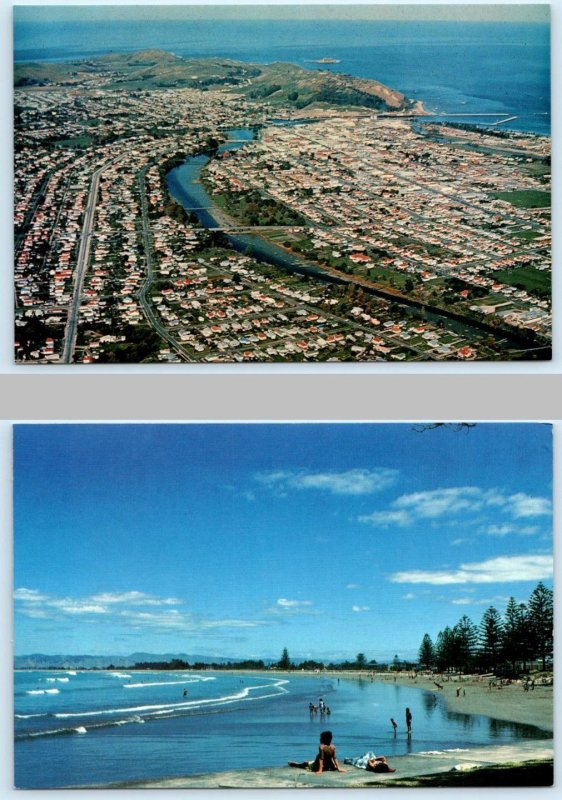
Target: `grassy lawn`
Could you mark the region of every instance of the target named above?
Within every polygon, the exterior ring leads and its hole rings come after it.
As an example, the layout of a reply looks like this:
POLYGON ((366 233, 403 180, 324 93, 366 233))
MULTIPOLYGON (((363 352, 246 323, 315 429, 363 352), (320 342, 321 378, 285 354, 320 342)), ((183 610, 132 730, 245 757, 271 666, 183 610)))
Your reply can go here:
POLYGON ((551 284, 551 273, 548 271, 540 271, 530 267, 523 267, 495 272, 494 276, 497 281, 511 285, 522 284, 527 291, 536 288, 546 291, 549 291, 551 284))
POLYGON ((540 232, 533 230, 522 230, 518 231, 510 230, 507 234, 523 241, 532 241, 536 238, 542 235, 540 232))
POLYGON ((551 203, 551 199, 550 192, 534 190, 514 190, 516 191, 495 192, 492 196, 497 199, 504 200, 519 208, 543 208, 550 207, 551 203))
POLYGON ((539 760, 522 763, 511 763, 476 769, 468 772, 448 772, 432 775, 390 780, 384 782, 372 783, 366 782, 365 786, 373 788, 385 788, 423 787, 427 788, 440 787, 462 788, 471 787, 502 787, 553 786, 553 760, 539 760))
POLYGON ((84 148, 88 147, 92 144, 93 140, 91 136, 85 135, 70 138, 58 140, 54 146, 64 148, 84 148))

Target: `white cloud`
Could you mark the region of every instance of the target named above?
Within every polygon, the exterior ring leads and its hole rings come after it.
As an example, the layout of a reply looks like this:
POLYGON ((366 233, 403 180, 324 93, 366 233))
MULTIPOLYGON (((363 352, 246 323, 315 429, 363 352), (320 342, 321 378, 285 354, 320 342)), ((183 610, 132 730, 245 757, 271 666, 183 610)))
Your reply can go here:
MULTIPOLYGON (((172 604, 179 604, 183 602, 175 598, 161 598, 135 591, 119 593, 102 593, 82 598, 58 597, 42 594, 37 590, 21 588, 14 591, 14 597, 18 602, 18 610, 27 617, 36 619, 67 620, 81 616, 81 622, 89 623, 103 620, 115 626, 126 624, 130 628, 149 628, 159 631, 171 630, 196 633, 209 629, 222 628, 234 629, 254 627, 272 623, 262 620, 226 619, 213 619, 195 616, 191 613, 168 607, 172 604), (155 610, 144 610, 145 605, 155 610)), ((290 605, 294 603, 305 604, 311 601, 282 601, 290 605)))
POLYGON ((256 474, 256 480, 262 484, 283 491, 292 490, 314 490, 327 491, 336 495, 367 495, 381 491, 395 484, 399 474, 397 470, 384 468, 366 469, 357 468, 341 472, 329 471, 324 472, 298 471, 278 471, 256 474))
POLYGON ((48 598, 46 595, 42 595, 39 591, 34 589, 32 590, 23 587, 15 590, 13 595, 15 600, 23 600, 29 602, 40 602, 48 598))
POLYGON ((483 599, 478 599, 470 597, 466 597, 454 599, 450 602, 454 605, 485 605, 490 606, 495 603, 502 602, 507 602, 510 598, 506 596, 495 596, 495 597, 483 599))
POLYGON ((354 605, 352 607, 352 611, 355 612, 367 612, 371 610, 368 606, 354 605))
POLYGON ((355 589, 359 588, 359 584, 352 583, 348 583, 345 588, 348 589, 355 589))
POLYGON ((525 526, 519 526, 508 523, 504 524, 494 524, 483 527, 482 532, 488 535, 494 536, 519 535, 532 535, 536 534, 541 530, 537 525, 525 526))
POLYGON ((442 585, 473 583, 499 583, 517 581, 537 581, 551 577, 553 572, 553 558, 549 555, 530 555, 526 556, 503 556, 491 559, 483 562, 462 564, 459 569, 450 571, 430 571, 414 570, 394 573, 389 580, 396 583, 404 583, 442 585))
POLYGON ((551 513, 551 502, 547 498, 539 497, 532 497, 522 493, 517 493, 508 499, 511 505, 511 512, 516 519, 547 515, 551 513))
POLYGON ((393 505, 397 508, 406 510, 416 517, 429 518, 436 518, 447 514, 451 514, 469 510, 479 510, 482 506, 482 491, 476 487, 455 487, 414 493, 403 495, 394 501, 393 505))
POLYGON ((314 609, 312 601, 308 600, 296 600, 284 598, 279 598, 274 605, 266 609, 267 614, 284 618, 299 615, 318 615, 322 613, 321 611, 314 609))
POLYGON ((67 614, 107 614, 107 609, 103 606, 84 603, 77 601, 64 601, 53 602, 51 603, 52 607, 57 608, 67 614))
POLYGON ((386 527, 394 524, 404 526, 410 524, 412 520, 409 514, 405 511, 394 511, 391 510, 387 511, 374 512, 369 515, 363 515, 358 517, 359 522, 386 527))
POLYGON ((408 593, 401 598, 409 601, 415 599, 416 595, 412 593, 408 593))
POLYGON ((456 515, 466 524, 470 515, 494 512, 506 514, 514 519, 527 518, 551 514, 551 502, 547 498, 530 496, 522 492, 511 495, 505 494, 496 489, 483 489, 473 486, 465 486, 423 491, 401 495, 392 502, 389 508, 359 517, 359 521, 383 526, 394 525, 407 526, 419 520, 434 522, 447 518, 452 523, 458 524, 458 520, 450 519, 456 515))
POLYGON ((130 591, 121 593, 111 593, 107 592, 94 595, 90 598, 94 601, 109 604, 122 604, 152 606, 161 606, 182 604, 182 600, 178 598, 160 598, 137 591, 130 591))
POLYGON ((313 602, 306 600, 301 600, 303 601, 295 600, 290 600, 283 598, 277 599, 277 605, 286 608, 292 608, 306 606, 311 606, 313 602))

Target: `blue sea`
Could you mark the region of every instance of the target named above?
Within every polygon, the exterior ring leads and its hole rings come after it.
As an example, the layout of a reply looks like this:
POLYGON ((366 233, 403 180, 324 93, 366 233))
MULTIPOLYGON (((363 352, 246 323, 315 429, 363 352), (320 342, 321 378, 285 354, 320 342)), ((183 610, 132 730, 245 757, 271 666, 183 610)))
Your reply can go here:
POLYGON ((378 80, 424 103, 427 109, 440 113, 496 113, 517 118, 502 127, 544 134, 550 134, 550 26, 543 23, 444 22, 257 20, 111 21, 33 22, 16 19, 14 30, 14 53, 16 62, 73 60, 95 57, 111 52, 128 52, 149 48, 160 48, 185 57, 221 56, 257 63, 288 62, 314 69, 321 68, 378 80), (338 59, 341 63, 321 66, 310 62, 323 57, 338 59))
POLYGON ((446 711, 441 697, 412 687, 373 682, 316 675, 239 674, 208 671, 203 672, 113 671, 23 671, 15 673, 15 783, 18 788, 51 788, 177 776, 233 769, 281 766, 288 761, 313 759, 321 730, 332 729, 339 758, 359 756, 370 750, 392 756, 408 753, 471 747, 475 745, 508 743, 527 738, 548 738, 548 734, 532 727, 446 711), (320 696, 331 709, 330 716, 309 715, 308 703, 318 703, 320 696), (412 738, 408 741, 403 723, 406 706, 413 712, 412 738), (394 738, 389 717, 398 720, 398 735, 394 738))

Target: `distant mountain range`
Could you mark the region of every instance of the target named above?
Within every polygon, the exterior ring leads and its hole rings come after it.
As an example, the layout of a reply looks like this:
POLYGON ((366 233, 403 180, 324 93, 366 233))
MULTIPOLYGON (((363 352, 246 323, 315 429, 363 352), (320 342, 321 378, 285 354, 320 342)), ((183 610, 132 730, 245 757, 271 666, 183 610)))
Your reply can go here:
POLYGON ((278 62, 266 65, 251 64, 224 58, 188 59, 160 50, 149 50, 128 54, 111 54, 98 58, 62 63, 41 63, 15 64, 14 83, 16 87, 58 85, 81 87, 136 90, 151 89, 192 88, 203 90, 221 88, 245 95, 250 100, 265 101, 272 105, 301 109, 312 105, 353 106, 382 110, 402 111, 413 107, 414 103, 401 93, 378 82, 324 69, 306 69, 297 65, 278 62))
POLYGON ((104 669, 112 665, 117 668, 132 667, 135 663, 150 662, 168 662, 174 659, 179 659, 190 664, 199 663, 223 663, 240 661, 244 659, 227 658, 196 654, 174 653, 157 654, 142 652, 137 652, 130 655, 109 655, 105 656, 95 655, 57 655, 35 654, 14 656, 14 669, 50 669, 54 668, 75 669, 104 669))

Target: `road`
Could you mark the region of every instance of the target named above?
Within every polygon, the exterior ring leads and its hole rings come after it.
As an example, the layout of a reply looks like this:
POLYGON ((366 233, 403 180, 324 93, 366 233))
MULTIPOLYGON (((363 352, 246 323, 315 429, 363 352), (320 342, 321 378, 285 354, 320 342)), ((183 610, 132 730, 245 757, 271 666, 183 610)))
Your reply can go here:
POLYGON ((94 225, 97 200, 100 178, 105 171, 126 157, 126 155, 121 155, 111 160, 94 171, 88 196, 74 278, 74 285, 73 296, 69 308, 69 313, 65 331, 62 362, 66 364, 72 363, 74 355, 82 294, 85 275, 88 268, 91 241, 94 225))

